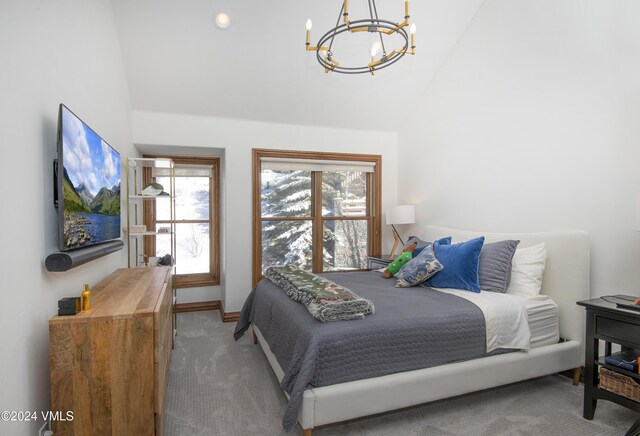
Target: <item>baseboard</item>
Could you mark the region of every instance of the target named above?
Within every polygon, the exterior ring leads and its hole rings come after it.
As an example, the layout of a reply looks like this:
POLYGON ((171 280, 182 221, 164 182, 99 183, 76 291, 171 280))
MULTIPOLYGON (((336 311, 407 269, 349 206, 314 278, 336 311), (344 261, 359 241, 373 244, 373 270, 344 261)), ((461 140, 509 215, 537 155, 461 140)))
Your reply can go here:
POLYGON ((178 303, 175 305, 174 312, 179 313, 212 310, 219 310, 223 322, 237 322, 241 312, 225 312, 222 301, 218 300, 214 300, 212 301, 208 301, 188 303, 178 303))
POLYGON ((240 312, 228 312, 222 314, 222 318, 223 322, 237 322, 239 318, 240 314, 240 312))
POLYGON ((200 311, 213 310, 220 309, 221 303, 218 299, 213 301, 209 301, 186 303, 176 303, 174 310, 177 313, 189 312, 200 311))
POLYGON ((220 305, 220 309, 221 317, 223 322, 237 322, 239 318, 240 314, 240 312, 226 312, 225 313, 223 304, 221 300, 220 305))

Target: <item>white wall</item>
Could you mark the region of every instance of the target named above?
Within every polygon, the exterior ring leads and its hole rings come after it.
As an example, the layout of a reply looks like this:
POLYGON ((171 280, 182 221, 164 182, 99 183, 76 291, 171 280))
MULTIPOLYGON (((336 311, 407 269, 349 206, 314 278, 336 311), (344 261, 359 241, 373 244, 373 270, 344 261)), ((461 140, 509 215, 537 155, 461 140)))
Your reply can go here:
POLYGON ((289 125, 218 118, 133 111, 133 135, 135 144, 154 144, 206 148, 221 148, 225 150, 223 202, 222 207, 222 248, 223 252, 222 299, 226 311, 239 311, 251 289, 252 175, 252 148, 285 149, 382 154, 383 190, 383 207, 395 205, 397 186, 397 135, 393 133, 289 125))
MULTIPOLYGON (((131 137, 131 110, 111 4, 108 0, 58 0, 54 2, 24 0, 0 3, 0 97, 0 144, 2 155, 0 170, 4 206, 0 215, 1 240, 4 251, 0 265, 2 281, 2 300, 0 322, 0 410, 44 411, 50 409, 48 319, 57 313, 57 300, 65 296, 79 296, 84 282, 93 285, 117 268, 126 265, 125 251, 114 253, 64 273, 47 273, 44 267, 44 257, 57 250, 57 215, 52 202, 52 161, 55 157, 58 103, 63 102, 124 156, 134 152, 131 137)), ((41 418, 30 423, 0 422, 0 434, 34 435, 43 422, 41 418)))
POLYGON ((489 231, 531 231, 585 229, 592 235, 592 296, 615 293, 640 294, 640 234, 636 230, 635 194, 640 191, 640 64, 640 3, 632 1, 534 0, 487 0, 434 80, 399 137, 399 201, 416 203, 418 222, 489 231))

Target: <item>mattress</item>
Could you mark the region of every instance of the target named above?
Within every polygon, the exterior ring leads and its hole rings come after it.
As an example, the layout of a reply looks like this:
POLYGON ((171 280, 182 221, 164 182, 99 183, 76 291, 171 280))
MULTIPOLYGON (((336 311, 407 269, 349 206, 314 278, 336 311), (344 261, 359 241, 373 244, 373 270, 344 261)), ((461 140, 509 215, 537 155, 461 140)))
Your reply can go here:
POLYGON ((541 295, 529 297, 511 294, 523 303, 526 309, 531 333, 530 347, 534 348, 546 345, 555 344, 559 342, 559 307, 549 296, 541 295))
MULTIPOLYGON (((525 308, 528 325, 528 331, 523 331, 521 325, 515 325, 510 329, 498 329, 504 337, 492 338, 495 345, 491 346, 492 339, 487 331, 488 350, 493 350, 497 345, 501 348, 534 348, 546 345, 559 343, 559 307, 548 295, 526 296, 514 294, 505 294, 485 291, 477 293, 456 289, 443 289, 433 288, 439 291, 458 296, 472 302, 485 312, 488 331, 492 312, 486 309, 499 310, 505 302, 504 300, 516 300, 525 308), (529 347, 512 347, 513 340, 523 334, 530 335, 529 347), (515 332, 516 328, 522 330, 519 334, 515 332)), ((499 321, 510 322, 509 317, 499 321)))

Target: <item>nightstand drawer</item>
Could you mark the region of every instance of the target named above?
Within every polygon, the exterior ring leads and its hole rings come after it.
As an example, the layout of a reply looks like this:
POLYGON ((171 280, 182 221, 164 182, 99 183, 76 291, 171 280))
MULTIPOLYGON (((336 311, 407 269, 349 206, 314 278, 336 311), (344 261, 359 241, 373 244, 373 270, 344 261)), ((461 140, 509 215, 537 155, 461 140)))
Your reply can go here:
POLYGON ((640 336, 640 325, 630 323, 601 316, 596 316, 596 334, 617 339, 615 340, 623 341, 634 344, 637 343, 640 336))

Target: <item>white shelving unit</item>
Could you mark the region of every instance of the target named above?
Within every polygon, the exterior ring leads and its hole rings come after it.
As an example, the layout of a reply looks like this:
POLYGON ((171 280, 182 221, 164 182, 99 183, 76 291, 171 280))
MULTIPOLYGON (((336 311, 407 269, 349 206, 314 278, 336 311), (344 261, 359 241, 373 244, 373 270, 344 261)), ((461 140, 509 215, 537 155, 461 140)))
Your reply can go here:
POLYGON ((175 266, 175 175, 174 162, 167 158, 127 158, 127 170, 126 174, 127 192, 127 224, 126 229, 128 253, 128 267, 139 267, 148 265, 144 245, 145 237, 170 237, 170 254, 175 266), (147 230, 143 232, 129 230, 133 227, 143 224, 143 209, 146 202, 151 202, 164 198, 169 198, 171 224, 164 226, 169 228, 170 232, 160 232, 153 230, 147 230), (169 186, 163 186, 165 191, 168 195, 154 196, 147 196, 140 193, 144 187, 143 179, 154 178, 162 176, 169 179, 169 186))

